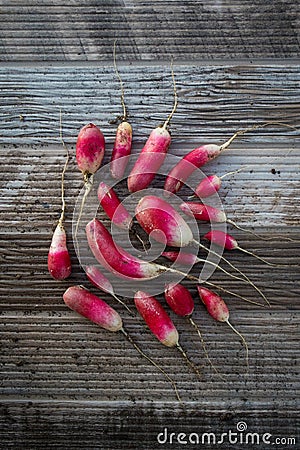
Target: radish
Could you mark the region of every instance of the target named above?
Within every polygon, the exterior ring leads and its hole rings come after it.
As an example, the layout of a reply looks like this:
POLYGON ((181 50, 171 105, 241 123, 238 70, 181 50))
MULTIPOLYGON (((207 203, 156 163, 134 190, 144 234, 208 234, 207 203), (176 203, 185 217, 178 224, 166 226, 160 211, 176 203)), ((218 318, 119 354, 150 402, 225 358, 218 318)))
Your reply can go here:
POLYGON ((229 326, 241 339, 245 347, 246 351, 246 356, 247 366, 248 368, 248 347, 247 343, 245 339, 232 325, 229 321, 229 312, 228 308, 223 299, 213 292, 205 288, 198 286, 199 295, 202 301, 205 305, 207 309, 209 314, 216 320, 220 322, 226 322, 229 326))
POLYGON ((134 314, 122 300, 117 297, 115 293, 112 285, 105 275, 101 272, 99 268, 93 265, 85 266, 85 270, 87 277, 92 284, 104 292, 108 293, 115 298, 118 302, 124 306, 131 315, 135 315, 134 314))
POLYGON ((176 327, 167 313, 160 303, 153 297, 147 293, 139 290, 135 295, 134 300, 136 308, 148 326, 151 331, 162 344, 168 347, 175 347, 178 349, 189 365, 198 376, 202 376, 194 364, 188 357, 179 343, 179 336, 176 327))
POLYGON ((182 284, 178 283, 170 283, 166 285, 164 295, 165 295, 165 299, 170 308, 178 315, 187 318, 191 324, 196 330, 199 337, 206 357, 209 363, 216 373, 220 376, 218 371, 213 364, 209 357, 203 337, 199 328, 192 318, 191 316, 194 310, 194 301, 188 289, 185 288, 182 284))
POLYGON ((186 276, 190 279, 199 282, 197 278, 177 270, 155 263, 144 261, 132 255, 115 243, 112 236, 100 220, 95 218, 86 225, 86 235, 89 246, 96 260, 104 267, 112 273, 120 278, 131 280, 148 280, 156 278, 163 273, 168 272, 177 273, 186 276))
POLYGON ((229 172, 220 177, 216 175, 216 174, 205 177, 201 180, 195 191, 194 195, 191 197, 197 196, 200 198, 206 198, 211 196, 215 194, 220 188, 222 184, 222 179, 226 177, 227 176, 237 173, 244 169, 245 168, 241 168, 235 171, 229 172))
POLYGON ((105 150, 105 139, 100 129, 94 124, 91 123, 82 127, 78 135, 76 146, 76 158, 78 167, 83 175, 84 185, 85 191, 82 200, 74 235, 75 240, 76 242, 77 236, 78 228, 85 201, 92 188, 93 182, 93 177, 99 168, 102 162, 105 150))
POLYGON ((177 193, 185 182, 194 171, 220 155, 222 151, 229 147, 230 144, 239 136, 251 131, 271 125, 277 124, 291 128, 295 128, 286 124, 277 122, 271 121, 255 125, 249 128, 243 130, 239 130, 224 143, 221 145, 209 144, 198 147, 187 154, 174 166, 167 176, 164 187, 166 196, 169 193, 177 193))
POLYGON ((132 128, 131 124, 127 120, 127 111, 124 98, 124 90, 123 83, 121 77, 117 68, 116 59, 116 40, 114 43, 113 57, 114 61, 114 69, 120 83, 121 93, 121 103, 123 110, 123 115, 121 119, 122 121, 119 125, 117 129, 115 141, 112 153, 110 167, 111 174, 115 179, 119 179, 123 177, 131 152, 132 142, 132 128))
POLYGON ((111 220, 114 224, 121 228, 126 229, 130 229, 132 225, 132 217, 123 205, 112 187, 110 187, 106 184, 104 182, 100 182, 97 193, 99 202, 107 215, 111 220))
POLYGON ((154 178, 157 172, 163 163, 167 152, 171 142, 171 136, 168 130, 169 124, 177 108, 178 99, 173 68, 172 66, 172 75, 174 90, 174 105, 172 111, 163 125, 156 128, 152 131, 130 173, 127 182, 129 192, 135 192, 147 188, 154 178))
POLYGON ((204 235, 203 238, 219 246, 228 250, 235 250, 235 249, 239 250, 256 258, 269 265, 273 266, 277 266, 277 265, 270 262, 252 252, 240 247, 238 243, 234 237, 220 230, 212 230, 204 235))
POLYGON ((160 370, 172 385, 178 400, 182 402, 175 383, 164 370, 142 351, 123 327, 123 323, 119 314, 105 302, 82 286, 72 286, 67 289, 63 295, 63 299, 65 303, 69 308, 103 328, 109 331, 116 332, 120 331, 139 353, 153 365, 160 370))
POLYGON ((62 114, 60 110, 60 139, 63 146, 66 152, 66 159, 64 167, 62 172, 61 179, 61 192, 62 206, 61 215, 52 237, 50 248, 48 254, 48 270, 52 277, 57 280, 63 280, 69 277, 71 273, 71 261, 69 253, 67 248, 66 237, 66 232, 63 225, 65 215, 65 211, 64 182, 64 178, 66 170, 68 165, 69 159, 69 152, 62 135, 62 114))
POLYGON ((69 277, 71 273, 71 262, 69 253, 67 248, 66 239, 66 233, 64 228, 61 223, 58 223, 55 229, 52 239, 48 255, 48 268, 49 272, 54 279, 59 280, 63 280, 69 277))
POLYGON ((222 271, 231 277, 244 281, 253 286, 256 291, 269 303, 265 296, 259 288, 241 271, 233 265, 225 258, 212 250, 207 249, 204 245, 194 239, 191 229, 178 212, 166 201, 156 196, 147 195, 143 197, 138 203, 135 210, 136 218, 143 229, 155 239, 159 242, 164 243, 169 246, 180 247, 185 247, 192 243, 196 244, 205 251, 210 252, 226 262, 231 267, 244 277, 243 279, 228 272, 220 266, 210 261, 202 260, 202 261, 215 267, 222 271))

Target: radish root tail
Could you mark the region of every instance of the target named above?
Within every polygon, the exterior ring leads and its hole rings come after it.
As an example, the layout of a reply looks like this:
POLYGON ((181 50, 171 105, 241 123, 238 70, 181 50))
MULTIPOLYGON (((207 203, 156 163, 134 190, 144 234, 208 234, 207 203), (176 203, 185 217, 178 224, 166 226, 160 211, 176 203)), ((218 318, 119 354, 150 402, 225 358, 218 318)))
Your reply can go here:
POLYGON ((184 350, 179 343, 176 346, 176 347, 180 352, 186 361, 189 366, 196 374, 201 380, 202 378, 202 376, 200 372, 193 362, 191 361, 184 350))
POLYGON ((171 72, 173 84, 174 98, 174 103, 173 108, 167 119, 164 123, 162 128, 165 129, 167 128, 170 123, 171 120, 177 109, 178 101, 178 96, 177 91, 175 78, 173 64, 173 58, 171 61, 171 72))
POLYGON ((177 398, 180 403, 182 403, 182 400, 179 394, 175 381, 152 359, 144 353, 140 347, 136 344, 128 333, 123 328, 119 331, 121 331, 128 341, 128 342, 132 344, 134 348, 138 351, 138 353, 142 356, 161 372, 167 379, 171 384, 173 388, 177 398))
POLYGON ((247 373, 249 369, 249 352, 248 345, 243 335, 240 333, 238 331, 229 321, 228 319, 226 322, 233 331, 239 336, 242 341, 245 348, 246 353, 246 357, 247 373))
POLYGON ((208 353, 205 342, 203 338, 200 330, 198 326, 190 316, 188 319, 191 324, 195 329, 200 339, 203 350, 206 358, 212 368, 217 375, 224 381, 225 381, 225 379, 220 373, 214 365, 211 360, 208 354, 208 353))

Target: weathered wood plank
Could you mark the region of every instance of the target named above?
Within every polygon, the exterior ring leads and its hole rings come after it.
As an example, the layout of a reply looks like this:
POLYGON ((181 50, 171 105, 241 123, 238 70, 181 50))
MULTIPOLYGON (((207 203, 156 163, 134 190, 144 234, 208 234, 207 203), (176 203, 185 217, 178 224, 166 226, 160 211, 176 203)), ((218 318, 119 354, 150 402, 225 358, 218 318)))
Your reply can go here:
POLYGON ((3 25, 0 34, 0 60, 5 61, 28 61, 111 60, 112 49, 115 38, 119 40, 119 58, 126 60, 156 60, 169 58, 173 55, 178 59, 199 61, 204 59, 229 58, 299 58, 299 4, 291 0, 267 2, 263 4, 257 0, 251 2, 227 0, 208 2, 171 0, 167 5, 158 0, 120 1, 93 2, 69 1, 67 7, 57 0, 43 2, 32 0, 26 2, 18 0, 9 0, 1 5, 0 21, 3 25))
MULTIPOLYGON (((192 145, 198 145, 204 140, 212 142, 223 142, 237 130, 264 121, 282 121, 299 126, 300 84, 300 75, 299 66, 270 65, 262 66, 233 65, 211 66, 195 66, 175 65, 175 70, 179 102, 178 110, 174 116, 171 126, 173 141, 184 144, 182 151, 186 151, 188 142, 192 145)), ((64 135, 66 142, 74 144, 77 132, 83 124, 91 121, 99 124, 109 142, 113 140, 116 125, 109 123, 121 113, 119 85, 111 65, 99 67, 97 65, 90 67, 4 67, 0 68, 0 118, 1 143, 24 145, 35 143, 42 144, 50 144, 57 140, 59 121, 59 108, 63 108, 64 135)), ((126 101, 134 131, 135 142, 143 142, 151 129, 164 121, 172 107, 173 101, 173 89, 169 66, 120 66, 125 88, 126 101)), ((293 145, 299 141, 299 132, 276 125, 241 137, 239 142, 274 144, 274 135, 277 143, 288 143, 293 145)))

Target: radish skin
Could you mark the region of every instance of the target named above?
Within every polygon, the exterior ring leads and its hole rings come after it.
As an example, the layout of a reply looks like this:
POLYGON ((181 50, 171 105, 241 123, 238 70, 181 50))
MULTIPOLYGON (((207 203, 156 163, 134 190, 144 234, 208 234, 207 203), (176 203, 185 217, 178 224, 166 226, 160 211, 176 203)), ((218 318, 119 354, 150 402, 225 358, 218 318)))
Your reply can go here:
POLYGON ((179 264, 188 266, 192 266, 201 261, 195 254, 185 252, 181 251, 180 252, 174 251, 166 251, 168 252, 163 252, 162 255, 163 256, 173 262, 175 262, 179 264))
POLYGON ((135 164, 128 177, 127 183, 129 192, 133 193, 148 187, 154 178, 157 172, 163 163, 167 152, 171 142, 171 136, 168 130, 162 127, 158 127, 151 132, 151 133, 135 164))
POLYGON ((194 194, 200 198, 206 198, 211 196, 218 192, 221 186, 222 182, 221 178, 216 175, 210 175, 210 176, 203 178, 197 187, 194 194))
POLYGON ((70 308, 103 328, 113 332, 119 331, 123 328, 122 320, 119 314, 104 301, 81 286, 72 286, 67 289, 63 296, 63 299, 66 305, 70 308))
POLYGON ((117 129, 116 136, 111 158, 110 169, 112 177, 116 179, 121 179, 124 175, 129 159, 131 153, 132 143, 132 126, 126 121, 122 121, 119 125, 117 129))
POLYGON ((138 203, 135 210, 136 218, 143 229, 155 239, 170 246, 184 247, 190 244, 193 240, 193 235, 189 226, 176 210, 166 201, 156 196, 147 195, 143 197, 138 203))
POLYGON ((59 280, 63 280, 69 277, 71 273, 71 262, 69 253, 67 248, 66 239, 66 234, 65 230, 60 223, 56 226, 53 236, 48 254, 48 268, 49 272, 54 279, 59 280))
POLYGON ((185 202, 180 205, 180 209, 187 215, 201 221, 209 222, 214 223, 223 223, 227 221, 226 214, 222 211, 214 207, 200 203, 190 202, 185 202))
POLYGON ((147 293, 139 290, 135 295, 134 300, 137 309, 151 331, 162 344, 168 347, 176 347, 180 352, 194 372, 200 377, 201 375, 199 371, 192 361, 191 362, 179 343, 179 336, 176 327, 167 313, 160 303, 153 297, 147 293))
POLYGON ((103 135, 99 128, 95 124, 90 123, 82 127, 78 135, 76 146, 76 158, 79 170, 82 172, 85 180, 91 175, 95 174, 99 168, 102 162, 104 156, 105 148, 105 140, 103 135))
POLYGON ((200 298, 206 307, 208 312, 211 316, 213 318, 217 321, 222 322, 226 322, 229 326, 241 339, 245 347, 246 352, 246 356, 247 366, 248 368, 248 345, 245 339, 232 325, 229 321, 229 310, 226 304, 223 299, 213 292, 206 288, 199 286, 197 286, 200 298))
POLYGON ((177 330, 171 319, 160 303, 153 297, 146 293, 141 291, 137 291, 134 298, 135 305, 138 311, 152 332, 161 343, 168 347, 176 347, 178 344, 179 338, 177 330))
POLYGON ((123 205, 112 187, 109 186, 103 182, 100 182, 97 193, 99 202, 107 215, 111 220, 114 224, 121 228, 126 229, 130 229, 132 222, 132 217, 123 205))
POLYGON ((128 308, 126 304, 115 295, 114 290, 112 285, 105 275, 100 271, 98 267, 91 265, 87 266, 86 266, 85 270, 87 277, 92 284, 104 292, 108 293, 115 298, 118 302, 124 306, 131 315, 134 315, 132 311, 128 308))

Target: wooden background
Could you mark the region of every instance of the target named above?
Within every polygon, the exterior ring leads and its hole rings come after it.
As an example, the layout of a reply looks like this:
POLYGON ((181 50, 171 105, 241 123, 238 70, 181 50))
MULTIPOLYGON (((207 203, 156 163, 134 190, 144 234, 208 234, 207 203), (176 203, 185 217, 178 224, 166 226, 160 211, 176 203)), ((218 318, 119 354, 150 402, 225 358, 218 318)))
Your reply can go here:
MULTIPOLYGON (((180 106, 172 122, 172 144, 170 152, 179 156, 203 142, 222 143, 237 130, 265 120, 282 121, 299 128, 300 99, 299 40, 299 3, 294 1, 251 2, 230 0, 200 1, 69 1, 66 7, 57 1, 9 0, 0 5, 1 35, 0 45, 1 213, 1 353, 0 360, 1 406, 0 449, 118 449, 197 448, 196 444, 158 444, 157 437, 167 426, 169 433, 215 433, 218 439, 222 432, 237 431, 237 422, 246 422, 249 432, 282 438, 276 449, 299 447, 298 423, 299 391, 298 366, 299 348, 299 244, 277 237, 281 235, 299 240, 299 131, 277 125, 252 132, 236 141, 220 158, 205 168, 205 172, 222 174, 246 164, 245 171, 225 179, 220 195, 228 216, 243 225, 272 238, 268 243, 234 230, 241 244, 274 262, 288 264, 288 268, 274 269, 240 253, 231 254, 229 258, 260 286, 271 302, 272 308, 262 308, 225 295, 230 306, 232 323, 246 336, 250 351, 249 375, 245 375, 245 352, 239 340, 226 326, 209 318, 197 299, 195 287, 187 282, 196 300, 194 319, 201 327, 211 359, 226 381, 219 379, 207 363, 196 334, 185 320, 172 316, 181 334, 181 341, 192 359, 202 367, 203 377, 199 382, 175 350, 165 348, 157 342, 139 320, 130 317, 107 295, 100 294, 122 314, 127 329, 139 345, 161 365, 177 383, 185 405, 179 405, 168 382, 158 371, 139 356, 121 334, 109 334, 67 309, 62 302, 63 291, 72 284, 88 284, 76 258, 71 235, 73 207, 83 184, 74 159, 76 136, 81 126, 90 121, 97 123, 105 134, 107 147, 104 163, 109 162, 115 129, 113 121, 120 112, 119 86, 112 67, 112 44, 117 37, 117 54, 134 134, 134 152, 138 152, 150 131, 165 119, 172 106, 172 84, 169 61, 173 58, 180 106), (66 155, 58 139, 60 107, 63 113, 64 136, 72 155, 66 178, 66 225, 73 266, 72 278, 62 283, 52 280, 47 271, 47 255, 53 229, 60 214, 60 176, 66 155), (289 437, 298 438, 297 445, 286 445, 289 437)), ((258 294, 245 284, 216 272, 212 280, 257 302, 258 294)), ((216 445, 211 448, 245 449, 245 443, 216 445)), ((262 444, 246 448, 270 448, 262 444)))

